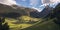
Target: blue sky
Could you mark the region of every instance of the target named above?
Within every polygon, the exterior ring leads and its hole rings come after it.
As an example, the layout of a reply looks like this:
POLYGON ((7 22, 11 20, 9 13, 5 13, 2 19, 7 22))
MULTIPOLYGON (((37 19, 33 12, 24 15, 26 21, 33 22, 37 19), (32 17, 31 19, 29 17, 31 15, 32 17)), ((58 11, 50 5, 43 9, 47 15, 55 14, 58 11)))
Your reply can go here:
POLYGON ((16 0, 16 2, 22 6, 31 7, 38 7, 42 4, 41 1, 42 0, 16 0), (34 3, 34 1, 35 1, 35 2, 34 3))
POLYGON ((19 4, 19 5, 31 8, 37 9, 38 11, 42 11, 40 9, 43 9, 43 5, 42 7, 40 7, 42 4, 41 0, 16 0, 17 4, 19 4), (39 9, 38 9, 38 8, 39 8, 39 9))
POLYGON ((45 4, 45 5, 49 3, 52 3, 52 5, 51 6, 55 6, 55 3, 60 2, 60 0, 16 0, 16 3, 22 6, 26 6, 26 7, 35 7, 35 8, 38 8, 41 7, 41 5, 44 6, 43 4, 45 4), (53 4, 54 3, 54 4, 53 4))

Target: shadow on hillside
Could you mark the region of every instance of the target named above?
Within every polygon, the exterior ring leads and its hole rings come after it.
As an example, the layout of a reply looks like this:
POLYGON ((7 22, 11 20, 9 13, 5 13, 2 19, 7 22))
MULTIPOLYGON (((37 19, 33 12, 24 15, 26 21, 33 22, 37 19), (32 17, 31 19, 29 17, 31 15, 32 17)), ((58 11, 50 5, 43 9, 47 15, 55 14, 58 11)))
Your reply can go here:
POLYGON ((10 18, 12 18, 17 19, 15 18, 22 16, 18 13, 14 12, 9 12, 11 13, 4 13, 0 14, 0 16, 10 18))

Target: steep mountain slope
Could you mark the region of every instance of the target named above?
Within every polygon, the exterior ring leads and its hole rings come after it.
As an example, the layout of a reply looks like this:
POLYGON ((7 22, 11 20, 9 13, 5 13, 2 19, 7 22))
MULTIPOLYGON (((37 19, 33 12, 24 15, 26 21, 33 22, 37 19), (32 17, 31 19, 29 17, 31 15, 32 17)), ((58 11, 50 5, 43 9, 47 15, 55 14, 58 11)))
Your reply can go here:
POLYGON ((33 17, 39 18, 47 16, 49 14, 50 14, 53 9, 54 8, 50 7, 47 5, 41 12, 35 11, 36 12, 32 12, 29 14, 33 17))
POLYGON ((40 14, 42 18, 43 17, 44 17, 51 13, 51 11, 54 9, 51 7, 48 6, 50 5, 47 5, 40 14))
POLYGON ((60 25, 60 2, 55 8, 53 11, 53 16, 55 16, 55 18, 58 18, 54 21, 55 23, 60 25))
POLYGON ((36 9, 29 8, 16 5, 13 5, 9 6, 4 4, 0 4, 0 15, 6 16, 4 15, 9 16, 20 15, 28 15, 29 17, 30 13, 31 12, 36 11, 36 9))

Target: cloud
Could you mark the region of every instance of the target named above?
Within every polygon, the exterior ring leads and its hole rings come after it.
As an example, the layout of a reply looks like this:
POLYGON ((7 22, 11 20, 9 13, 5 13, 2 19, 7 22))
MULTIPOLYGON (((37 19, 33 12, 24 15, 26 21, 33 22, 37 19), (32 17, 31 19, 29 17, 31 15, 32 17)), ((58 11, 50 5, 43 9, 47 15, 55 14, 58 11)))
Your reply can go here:
POLYGON ((49 0, 41 0, 42 4, 51 3, 51 1, 49 0))
POLYGON ((52 3, 56 3, 60 2, 60 0, 41 0, 42 4, 46 4, 49 3, 47 4, 52 3))
POLYGON ((0 0, 0 3, 8 5, 16 4, 16 1, 14 0, 0 0))
POLYGON ((36 11, 41 12, 43 10, 39 8, 32 7, 32 8, 38 10, 36 11))
POLYGON ((60 0, 49 0, 54 3, 54 2, 57 3, 55 2, 60 2, 60 0))
POLYGON ((43 5, 39 6, 41 7, 42 6, 46 6, 50 4, 50 6, 55 7, 58 2, 59 4, 60 0, 41 0, 41 1, 43 5))
POLYGON ((35 6, 38 4, 38 0, 30 0, 30 5, 35 6))

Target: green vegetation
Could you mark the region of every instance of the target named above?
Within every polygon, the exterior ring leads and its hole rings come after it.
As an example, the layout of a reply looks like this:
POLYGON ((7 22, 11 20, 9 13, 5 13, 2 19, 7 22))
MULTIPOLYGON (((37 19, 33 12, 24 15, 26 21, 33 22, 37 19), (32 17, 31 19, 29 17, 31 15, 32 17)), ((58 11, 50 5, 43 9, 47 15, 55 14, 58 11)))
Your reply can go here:
POLYGON ((28 16, 21 16, 21 17, 19 17, 18 19, 12 19, 12 18, 5 18, 5 22, 8 22, 9 28, 10 28, 10 30, 17 30, 17 29, 20 30, 20 29, 23 29, 28 27, 33 26, 34 23, 32 23, 32 22, 37 22, 41 20, 39 18, 33 18, 28 16), (31 23, 28 23, 28 22, 31 22, 31 23), (33 21, 31 22, 31 21, 33 21), (21 23, 22 22, 22 23, 21 23), (32 23, 32 24, 31 24, 32 23))
POLYGON ((36 24, 33 26, 23 29, 21 30, 60 30, 60 26, 54 23, 53 20, 55 19, 50 19, 50 20, 42 22, 43 23, 40 22, 36 24))

